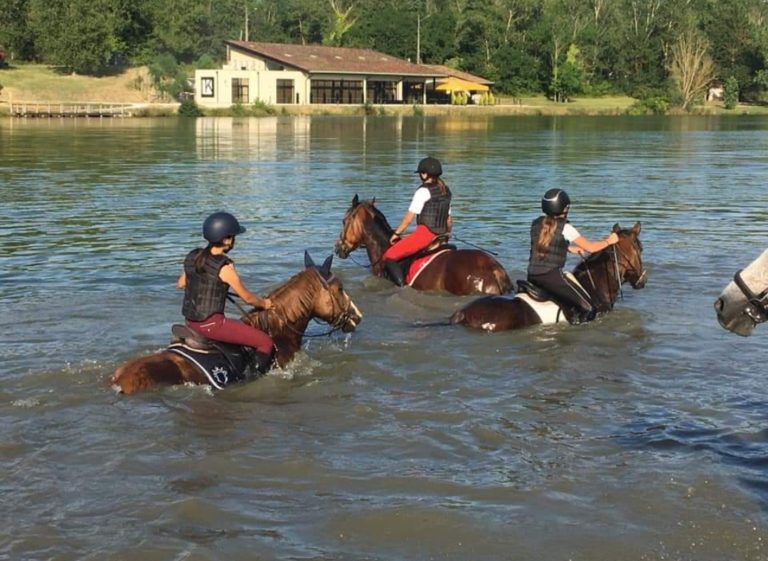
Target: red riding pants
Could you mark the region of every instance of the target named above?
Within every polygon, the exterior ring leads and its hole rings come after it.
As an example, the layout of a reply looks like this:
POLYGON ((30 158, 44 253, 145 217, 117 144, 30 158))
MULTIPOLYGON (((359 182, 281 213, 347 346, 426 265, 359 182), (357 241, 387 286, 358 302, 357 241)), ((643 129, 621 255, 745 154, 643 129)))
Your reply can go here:
POLYGON ((392 260, 397 261, 414 254, 428 246, 437 236, 423 224, 417 226, 413 233, 403 238, 399 241, 395 243, 386 250, 382 257, 383 260, 392 260))
POLYGON ((214 314, 202 321, 194 321, 187 319, 186 323, 188 327, 197 333, 211 340, 233 344, 243 345, 254 348, 259 352, 270 356, 273 349, 273 342, 270 336, 260 330, 246 324, 239 320, 229 319, 222 314, 214 314))

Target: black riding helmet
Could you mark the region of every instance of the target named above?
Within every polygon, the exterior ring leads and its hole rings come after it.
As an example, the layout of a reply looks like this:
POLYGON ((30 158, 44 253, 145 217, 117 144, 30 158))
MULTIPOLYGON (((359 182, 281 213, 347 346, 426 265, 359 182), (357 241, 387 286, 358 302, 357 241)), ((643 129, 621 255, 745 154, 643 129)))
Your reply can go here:
POLYGON ((203 236, 209 243, 219 243, 226 238, 230 236, 235 236, 245 232, 246 228, 240 225, 238 221, 232 214, 225 212, 217 212, 208 216, 204 222, 203 227, 203 236))
POLYGON ((558 216, 564 213, 571 203, 571 201, 568 195, 564 190, 558 188, 554 188, 547 191, 544 195, 541 202, 541 206, 544 213, 549 216, 558 216))
POLYGON ((442 168, 441 163, 438 159, 431 157, 427 157, 420 161, 417 168, 416 173, 425 173, 433 177, 439 177, 442 173, 442 168))

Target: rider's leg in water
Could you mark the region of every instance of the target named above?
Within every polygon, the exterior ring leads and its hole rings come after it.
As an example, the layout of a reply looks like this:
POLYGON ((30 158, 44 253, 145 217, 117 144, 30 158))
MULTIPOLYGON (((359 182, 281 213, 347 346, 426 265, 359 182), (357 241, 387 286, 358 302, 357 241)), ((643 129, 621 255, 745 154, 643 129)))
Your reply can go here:
POLYGON ((404 286, 404 272, 402 266, 396 261, 388 259, 383 260, 383 267, 386 272, 389 279, 393 281, 396 285, 400 287, 404 286))
POLYGON ((542 275, 529 275, 527 280, 543 288, 552 294, 555 301, 562 306, 569 323, 574 324, 578 324, 595 319, 596 312, 593 306, 584 295, 580 294, 565 278, 560 270, 554 269, 542 275))
POLYGON ((384 253, 382 257, 383 266, 393 281, 399 286, 403 286, 404 282, 404 273, 401 267, 396 263, 389 263, 399 261, 416 253, 425 248, 435 239, 436 235, 423 225, 419 225, 413 233, 403 238, 389 247, 384 253))

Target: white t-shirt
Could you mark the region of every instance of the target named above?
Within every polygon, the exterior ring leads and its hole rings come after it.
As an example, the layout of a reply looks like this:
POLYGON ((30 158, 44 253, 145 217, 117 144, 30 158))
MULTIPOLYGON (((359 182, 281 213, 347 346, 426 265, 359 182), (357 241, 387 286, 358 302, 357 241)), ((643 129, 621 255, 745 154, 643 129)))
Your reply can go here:
POLYGON ((569 223, 565 223, 563 230, 563 235, 566 240, 570 244, 572 243, 581 236, 577 229, 569 223))
MULTIPOLYGON (((413 213, 418 215, 422 212, 424 205, 431 197, 429 189, 425 187, 421 187, 416 190, 414 194, 408 210, 413 213)), ((449 208, 449 216, 451 213, 450 206, 449 208)))

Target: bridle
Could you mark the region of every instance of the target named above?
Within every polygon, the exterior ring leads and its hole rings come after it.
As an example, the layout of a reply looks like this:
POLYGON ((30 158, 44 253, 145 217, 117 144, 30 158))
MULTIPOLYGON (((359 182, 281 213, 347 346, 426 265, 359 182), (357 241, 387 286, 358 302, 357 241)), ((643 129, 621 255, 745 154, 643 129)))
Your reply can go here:
POLYGON ((743 312, 756 324, 762 323, 768 321, 768 288, 759 294, 755 294, 747 285, 743 279, 741 274, 743 269, 736 272, 733 281, 747 299, 747 304, 743 312))
MULTIPOLYGON (((342 247, 346 247, 345 233, 346 234, 348 227, 348 223, 351 218, 352 212, 361 207, 362 207, 365 212, 369 212, 368 208, 365 207, 366 203, 362 202, 353 206, 347 211, 342 220, 342 230, 339 235, 339 243, 342 247)), ((347 258, 357 265, 363 268, 372 269, 383 260, 383 255, 377 260, 368 264, 367 265, 358 261, 352 256, 352 252, 359 247, 366 247, 365 243, 362 240, 352 247, 347 252, 347 258)), ((374 222, 377 218, 377 212, 374 208, 370 208, 374 222)))

